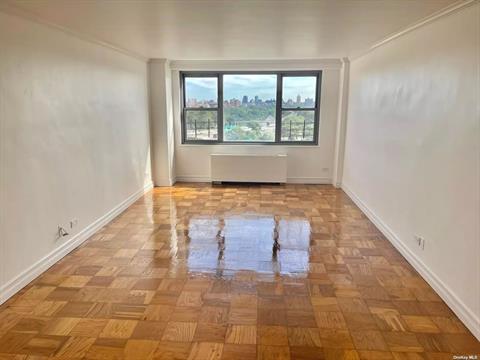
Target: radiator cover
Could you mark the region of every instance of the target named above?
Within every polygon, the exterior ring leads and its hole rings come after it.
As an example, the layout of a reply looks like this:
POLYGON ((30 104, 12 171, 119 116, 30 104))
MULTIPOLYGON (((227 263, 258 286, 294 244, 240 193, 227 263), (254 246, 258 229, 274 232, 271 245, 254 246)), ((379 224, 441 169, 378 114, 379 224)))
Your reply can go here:
POLYGON ((219 154, 210 154, 211 172, 211 182, 243 182, 276 183, 286 183, 287 179, 287 155, 283 154, 277 155, 259 155, 219 154))

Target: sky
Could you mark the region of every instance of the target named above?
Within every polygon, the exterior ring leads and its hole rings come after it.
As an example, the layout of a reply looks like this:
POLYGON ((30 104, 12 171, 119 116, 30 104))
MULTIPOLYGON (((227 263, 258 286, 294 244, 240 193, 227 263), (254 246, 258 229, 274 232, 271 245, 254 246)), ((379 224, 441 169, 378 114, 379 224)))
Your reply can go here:
MULTIPOLYGON (((224 100, 229 100, 233 98, 241 100, 245 94, 251 99, 256 95, 263 100, 275 99, 276 95, 276 82, 277 76, 269 74, 241 75, 224 74, 224 100)), ((296 100, 297 95, 301 95, 302 101, 306 98, 315 98, 315 88, 316 78, 311 76, 309 77, 283 77, 283 93, 284 101, 289 99, 296 100)), ((217 90, 217 78, 203 78, 186 78, 186 99, 195 98, 198 100, 216 100, 217 90)))

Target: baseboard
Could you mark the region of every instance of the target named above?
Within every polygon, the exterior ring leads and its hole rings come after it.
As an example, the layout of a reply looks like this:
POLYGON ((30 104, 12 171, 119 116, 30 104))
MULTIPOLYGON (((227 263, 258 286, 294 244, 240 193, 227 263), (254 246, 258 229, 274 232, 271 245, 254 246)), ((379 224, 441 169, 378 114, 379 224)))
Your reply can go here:
POLYGON ((458 317, 473 334, 476 338, 480 340, 480 321, 479 317, 475 315, 471 309, 466 306, 444 282, 434 273, 430 270, 424 262, 403 243, 400 239, 380 217, 372 210, 347 186, 343 182, 342 189, 363 212, 369 219, 404 257, 439 295, 458 317))
POLYGON ((298 184, 332 184, 332 180, 331 178, 313 177, 288 177, 287 179, 287 183, 298 184))
POLYGON ((153 184, 149 182, 142 188, 137 191, 104 215, 89 225, 63 244, 48 254, 28 268, 19 275, 4 285, 0 289, 0 304, 2 304, 37 277, 62 258, 81 244, 126 209, 147 192, 153 188, 153 184))
POLYGON ((157 187, 166 187, 171 186, 175 183, 175 179, 160 179, 156 180, 154 185, 157 187))
MULTIPOLYGON (((332 184, 332 178, 310 177, 287 177, 287 183, 298 184, 332 184)), ((211 182, 211 178, 208 176, 192 176, 189 175, 185 176, 177 176, 175 181, 182 182, 211 182)))
POLYGON ((177 182, 211 182, 211 178, 208 176, 197 176, 184 175, 180 176, 177 176, 176 179, 177 182))

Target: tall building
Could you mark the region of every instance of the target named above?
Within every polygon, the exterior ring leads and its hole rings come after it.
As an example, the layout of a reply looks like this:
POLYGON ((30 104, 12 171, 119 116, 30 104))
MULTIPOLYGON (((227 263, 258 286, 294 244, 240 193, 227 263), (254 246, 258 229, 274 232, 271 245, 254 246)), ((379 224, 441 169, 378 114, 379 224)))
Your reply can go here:
POLYGON ((244 95, 242 99, 242 104, 246 105, 247 103, 248 105, 248 96, 246 95, 244 95))

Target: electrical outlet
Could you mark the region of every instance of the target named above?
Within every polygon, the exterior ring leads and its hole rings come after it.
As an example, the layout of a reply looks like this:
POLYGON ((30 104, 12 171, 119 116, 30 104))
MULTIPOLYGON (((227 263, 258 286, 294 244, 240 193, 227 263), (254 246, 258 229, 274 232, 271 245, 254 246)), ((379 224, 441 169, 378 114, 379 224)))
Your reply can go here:
POLYGON ((69 235, 69 234, 65 228, 65 227, 58 225, 57 230, 57 238, 60 239, 64 237, 69 235))
POLYGON ((416 235, 414 237, 418 247, 420 247, 423 251, 425 248, 425 240, 422 236, 416 235))

